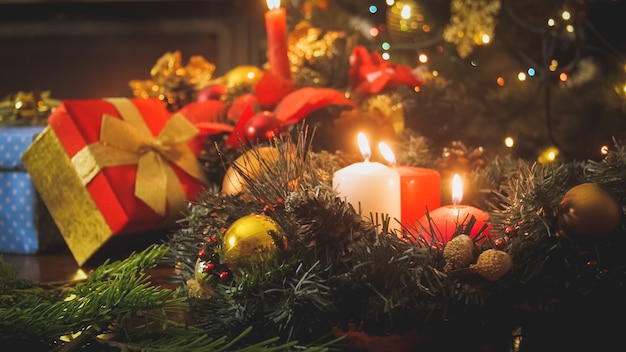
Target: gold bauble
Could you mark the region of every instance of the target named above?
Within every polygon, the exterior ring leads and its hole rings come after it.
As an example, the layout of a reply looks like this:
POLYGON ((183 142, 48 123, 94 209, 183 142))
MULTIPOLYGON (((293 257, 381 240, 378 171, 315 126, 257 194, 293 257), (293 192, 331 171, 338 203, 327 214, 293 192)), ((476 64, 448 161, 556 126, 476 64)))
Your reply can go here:
POLYGON ((606 235, 614 232, 621 226, 623 219, 623 210, 620 201, 607 191, 602 188, 597 184, 589 182, 575 186, 566 193, 558 205, 558 211, 557 218, 559 226, 568 236, 575 237, 585 237, 606 235))
POLYGON ((222 185, 222 193, 230 195, 234 195, 247 189, 247 178, 254 179, 258 174, 264 170, 262 163, 269 165, 275 164, 279 159, 279 151, 277 147, 271 146, 263 146, 246 152, 240 156, 234 161, 233 165, 228 168, 224 177, 222 185))
POLYGON ((225 233, 223 242, 224 261, 232 271, 239 267, 250 268, 276 256, 277 248, 274 237, 284 238, 284 232, 280 226, 272 219, 266 215, 258 214, 252 214, 240 218, 233 222, 225 233))
POLYGON ((247 65, 242 65, 234 68, 225 73, 220 79, 221 83, 225 85, 228 88, 234 88, 241 85, 253 85, 257 83, 263 75, 263 71, 259 68, 255 66, 247 65))
POLYGON ((392 39, 395 43, 410 42, 414 42, 417 34, 424 31, 422 28, 424 20, 424 16, 419 10, 416 0, 405 0, 403 1, 397 1, 387 9, 387 25, 392 39))

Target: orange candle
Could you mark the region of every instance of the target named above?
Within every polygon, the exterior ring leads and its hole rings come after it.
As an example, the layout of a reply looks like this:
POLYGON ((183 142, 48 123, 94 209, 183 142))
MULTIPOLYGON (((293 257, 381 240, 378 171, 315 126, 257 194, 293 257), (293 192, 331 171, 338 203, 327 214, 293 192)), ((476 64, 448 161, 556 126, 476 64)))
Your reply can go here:
POLYGON ((486 226, 485 230, 481 233, 485 236, 489 236, 491 226, 488 222, 489 217, 487 213, 475 207, 467 205, 461 205, 462 195, 462 182, 459 175, 455 174, 453 180, 452 192, 453 194, 452 198, 453 204, 445 206, 435 209, 422 217, 419 222, 427 231, 422 231, 421 235, 427 244, 431 244, 432 240, 430 233, 432 224, 434 229, 434 233, 436 237, 436 242, 443 244, 448 243, 456 231, 459 225, 466 225, 473 215, 476 220, 468 235, 472 238, 476 237, 481 229, 486 226), (427 218, 430 217, 430 222, 427 218))
POLYGON ((286 18, 286 9, 280 6, 280 0, 266 0, 269 9, 265 14, 265 20, 267 36, 267 55, 271 73, 275 75, 290 79, 291 75, 287 47, 286 18))
POLYGON ((409 229, 413 228, 417 225, 417 221, 426 213, 426 209, 436 209, 440 207, 440 198, 441 178, 439 172, 433 169, 396 165, 395 156, 393 152, 385 143, 381 142, 378 147, 381 153, 390 165, 392 169, 400 175, 401 199, 401 222, 403 226, 409 229))

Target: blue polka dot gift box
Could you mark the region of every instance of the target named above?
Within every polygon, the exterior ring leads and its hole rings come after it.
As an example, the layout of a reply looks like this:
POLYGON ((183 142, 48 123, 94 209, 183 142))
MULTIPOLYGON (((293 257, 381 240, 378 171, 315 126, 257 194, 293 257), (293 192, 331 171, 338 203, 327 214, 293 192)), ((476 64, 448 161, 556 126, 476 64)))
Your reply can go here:
POLYGON ((21 161, 21 155, 33 141, 34 137, 43 131, 43 127, 36 126, 30 127, 0 127, 0 253, 27 254, 38 253, 62 244, 63 240, 53 220, 39 196, 32 182, 21 161))

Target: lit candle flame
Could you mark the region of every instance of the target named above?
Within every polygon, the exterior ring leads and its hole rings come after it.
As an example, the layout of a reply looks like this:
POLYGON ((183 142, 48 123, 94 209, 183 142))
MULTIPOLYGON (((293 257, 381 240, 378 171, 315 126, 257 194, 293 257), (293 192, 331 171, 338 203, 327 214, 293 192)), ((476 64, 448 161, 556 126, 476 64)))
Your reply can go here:
POLYGON ((452 202, 454 205, 458 205, 461 203, 463 194, 463 184, 461 178, 458 174, 453 175, 452 188, 452 202))
POLYGON ((365 161, 369 161, 371 157, 371 151, 367 138, 364 133, 360 132, 359 131, 358 138, 358 142, 361 153, 365 160, 365 161))
POLYGON ((267 5, 270 11, 271 10, 275 10, 279 8, 280 6, 280 0, 266 0, 267 5))
POLYGON ((384 158, 390 165, 394 166, 396 165, 396 161, 395 156, 393 152, 389 146, 385 143, 383 142, 379 142, 378 146, 380 151, 384 158))

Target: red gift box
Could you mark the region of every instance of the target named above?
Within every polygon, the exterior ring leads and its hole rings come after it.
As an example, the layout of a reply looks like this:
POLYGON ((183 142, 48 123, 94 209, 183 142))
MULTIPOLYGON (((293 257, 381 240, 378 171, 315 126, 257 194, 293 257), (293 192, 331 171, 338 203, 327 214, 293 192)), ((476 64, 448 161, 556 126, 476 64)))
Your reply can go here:
POLYGON ((154 99, 140 99, 113 98, 100 100, 65 100, 48 119, 49 125, 22 156, 23 162, 79 265, 83 264, 106 242, 113 236, 170 228, 183 214, 189 200, 193 200, 204 190, 206 185, 200 165, 189 144, 199 130, 181 114, 171 115, 161 101, 154 99))

